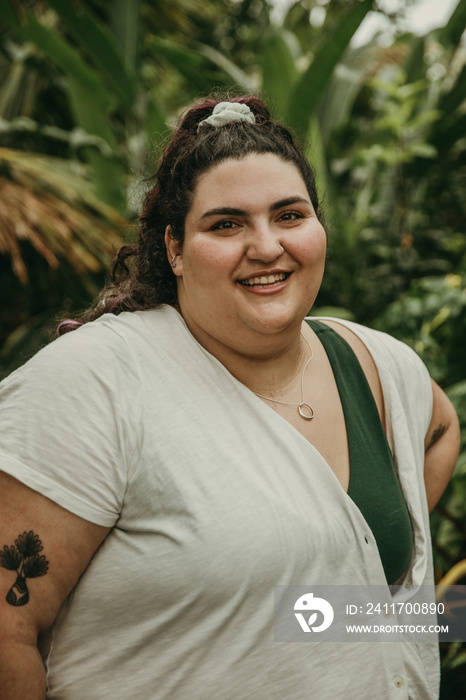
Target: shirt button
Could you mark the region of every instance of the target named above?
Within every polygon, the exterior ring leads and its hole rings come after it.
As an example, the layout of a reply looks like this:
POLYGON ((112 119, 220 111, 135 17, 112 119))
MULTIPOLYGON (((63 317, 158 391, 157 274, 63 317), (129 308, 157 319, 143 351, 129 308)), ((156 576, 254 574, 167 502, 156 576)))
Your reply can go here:
POLYGON ((394 676, 393 679, 393 683, 396 688, 401 688, 404 684, 404 679, 400 676, 394 676))

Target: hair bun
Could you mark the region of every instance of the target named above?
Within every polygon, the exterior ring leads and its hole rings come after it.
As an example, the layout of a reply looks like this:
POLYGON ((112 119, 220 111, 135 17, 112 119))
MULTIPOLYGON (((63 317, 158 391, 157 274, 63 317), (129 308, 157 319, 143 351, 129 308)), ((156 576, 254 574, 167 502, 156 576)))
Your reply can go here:
POLYGON ((238 122, 242 121, 250 123, 255 123, 255 116, 247 104, 236 102, 219 102, 214 108, 211 115, 199 123, 198 130, 207 125, 217 128, 234 122, 238 122))

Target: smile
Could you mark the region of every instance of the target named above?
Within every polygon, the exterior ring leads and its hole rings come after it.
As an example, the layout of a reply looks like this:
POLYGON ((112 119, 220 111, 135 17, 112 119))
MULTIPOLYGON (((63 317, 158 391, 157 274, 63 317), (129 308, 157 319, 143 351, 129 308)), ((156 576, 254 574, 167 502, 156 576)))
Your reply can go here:
POLYGON ((267 276, 253 277, 243 280, 239 280, 239 283, 243 285, 253 287, 257 287, 272 286, 279 283, 283 281, 288 277, 290 273, 279 273, 277 274, 269 275, 267 276))

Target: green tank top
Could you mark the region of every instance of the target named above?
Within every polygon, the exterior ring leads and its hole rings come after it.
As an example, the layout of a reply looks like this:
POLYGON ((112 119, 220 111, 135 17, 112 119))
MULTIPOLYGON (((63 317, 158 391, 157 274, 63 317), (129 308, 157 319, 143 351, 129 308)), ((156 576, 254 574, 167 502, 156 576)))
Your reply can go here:
POLYGON ((407 506, 404 499, 392 456, 371 390, 357 357, 349 345, 340 335, 323 323, 307 320, 310 326, 321 340, 333 370, 343 409, 348 437, 350 468, 348 495, 358 507, 372 531, 377 543, 387 582, 391 584, 396 583, 409 567, 413 548, 413 531, 407 506))

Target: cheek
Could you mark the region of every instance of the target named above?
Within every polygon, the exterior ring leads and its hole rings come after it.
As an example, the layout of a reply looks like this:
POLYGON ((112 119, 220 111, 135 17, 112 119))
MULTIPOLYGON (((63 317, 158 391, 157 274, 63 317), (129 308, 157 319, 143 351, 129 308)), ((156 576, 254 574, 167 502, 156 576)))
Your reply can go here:
POLYGON ((236 245, 231 245, 228 241, 211 239, 212 240, 199 240, 195 244, 184 250, 183 255, 183 276, 188 276, 194 278, 202 278, 204 282, 231 274, 241 258, 241 252, 236 245))
POLYGON ((325 261, 327 245, 327 239, 325 231, 320 225, 311 232, 298 240, 291 240, 289 243, 289 251, 303 264, 318 264, 325 261))

